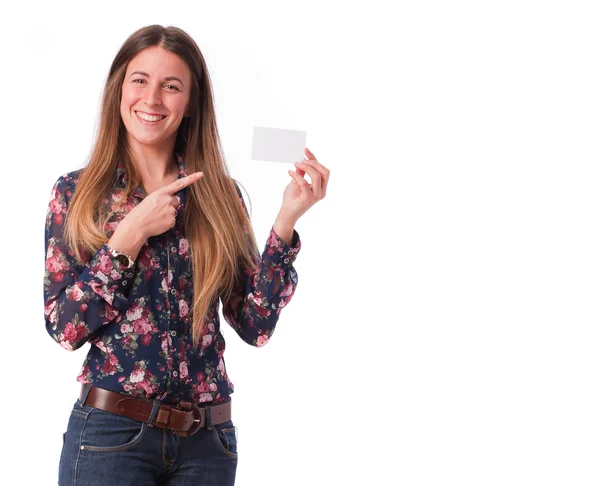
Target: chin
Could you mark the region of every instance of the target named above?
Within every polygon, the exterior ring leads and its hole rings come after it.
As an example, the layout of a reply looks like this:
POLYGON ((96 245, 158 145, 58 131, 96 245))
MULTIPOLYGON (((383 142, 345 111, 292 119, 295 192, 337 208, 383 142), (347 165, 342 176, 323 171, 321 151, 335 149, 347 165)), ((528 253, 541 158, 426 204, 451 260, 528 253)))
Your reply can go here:
POLYGON ((152 138, 141 135, 140 136, 132 135, 132 138, 136 140, 140 144, 148 146, 158 146, 166 144, 171 140, 171 137, 152 137, 152 138))

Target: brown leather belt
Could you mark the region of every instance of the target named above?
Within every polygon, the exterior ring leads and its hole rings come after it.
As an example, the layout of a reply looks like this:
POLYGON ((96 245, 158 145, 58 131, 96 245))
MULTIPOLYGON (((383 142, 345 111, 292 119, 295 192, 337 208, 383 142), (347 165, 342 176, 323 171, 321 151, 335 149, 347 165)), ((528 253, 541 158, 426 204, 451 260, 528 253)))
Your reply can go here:
MULTIPOLYGON (((231 420, 231 400, 221 404, 203 407, 198 407, 195 403, 181 401, 176 407, 161 404, 154 421, 149 422, 154 403, 154 401, 142 399, 92 386, 84 403, 87 405, 117 414, 161 428, 172 429, 174 434, 182 436, 189 436, 195 434, 201 428, 206 426, 206 413, 208 408, 210 415, 210 424, 217 425, 231 420)), ((83 403, 83 398, 87 385, 83 384, 80 399, 83 403)))

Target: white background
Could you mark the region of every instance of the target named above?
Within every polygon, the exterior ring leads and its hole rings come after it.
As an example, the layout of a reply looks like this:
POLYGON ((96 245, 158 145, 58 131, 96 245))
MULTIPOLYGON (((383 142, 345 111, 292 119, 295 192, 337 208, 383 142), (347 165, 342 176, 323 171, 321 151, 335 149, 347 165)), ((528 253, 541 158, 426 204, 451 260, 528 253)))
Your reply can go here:
POLYGON ((214 87, 218 121, 230 170, 249 192, 255 233, 262 246, 275 219, 292 164, 250 161, 253 125, 307 130, 307 145, 332 172, 327 197, 308 211, 296 224, 303 246, 295 263, 299 285, 269 345, 259 350, 243 343, 225 323, 227 369, 235 386, 233 414, 239 433, 239 485, 378 484, 403 485, 600 485, 599 341, 598 294, 600 284, 599 233, 600 17, 593 1, 501 1, 338 2, 324 1, 186 2, 11 2, 1 6, 1 159, 5 176, 2 186, 2 423, 4 484, 55 485, 63 433, 79 387, 76 379, 87 348, 69 354, 50 339, 43 322, 44 220, 51 189, 58 176, 82 166, 91 148, 103 84, 114 56, 129 33, 151 23, 182 27, 196 40, 206 58, 214 87))

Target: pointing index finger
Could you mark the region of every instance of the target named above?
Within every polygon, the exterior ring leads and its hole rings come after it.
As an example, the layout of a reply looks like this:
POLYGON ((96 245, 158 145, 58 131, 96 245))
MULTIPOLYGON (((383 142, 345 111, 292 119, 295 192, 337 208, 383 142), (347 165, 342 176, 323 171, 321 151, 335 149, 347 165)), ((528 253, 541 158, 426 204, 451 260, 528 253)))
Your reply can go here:
POLYGON ((167 193, 172 195, 177 192, 195 182, 204 176, 203 172, 196 172, 180 179, 179 179, 168 185, 163 187, 162 190, 167 193))

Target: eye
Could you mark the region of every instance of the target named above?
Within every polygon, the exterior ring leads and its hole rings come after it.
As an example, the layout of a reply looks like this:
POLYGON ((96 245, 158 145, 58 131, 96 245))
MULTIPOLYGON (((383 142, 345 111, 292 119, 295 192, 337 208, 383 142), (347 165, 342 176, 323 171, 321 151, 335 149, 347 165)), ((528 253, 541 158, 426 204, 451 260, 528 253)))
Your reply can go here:
POLYGON ((169 87, 169 86, 173 88, 178 91, 180 91, 178 87, 174 85, 165 85, 169 87))
POLYGON ((146 80, 139 78, 141 79, 135 79, 131 82, 136 83, 137 81, 141 81, 143 82, 146 80))

